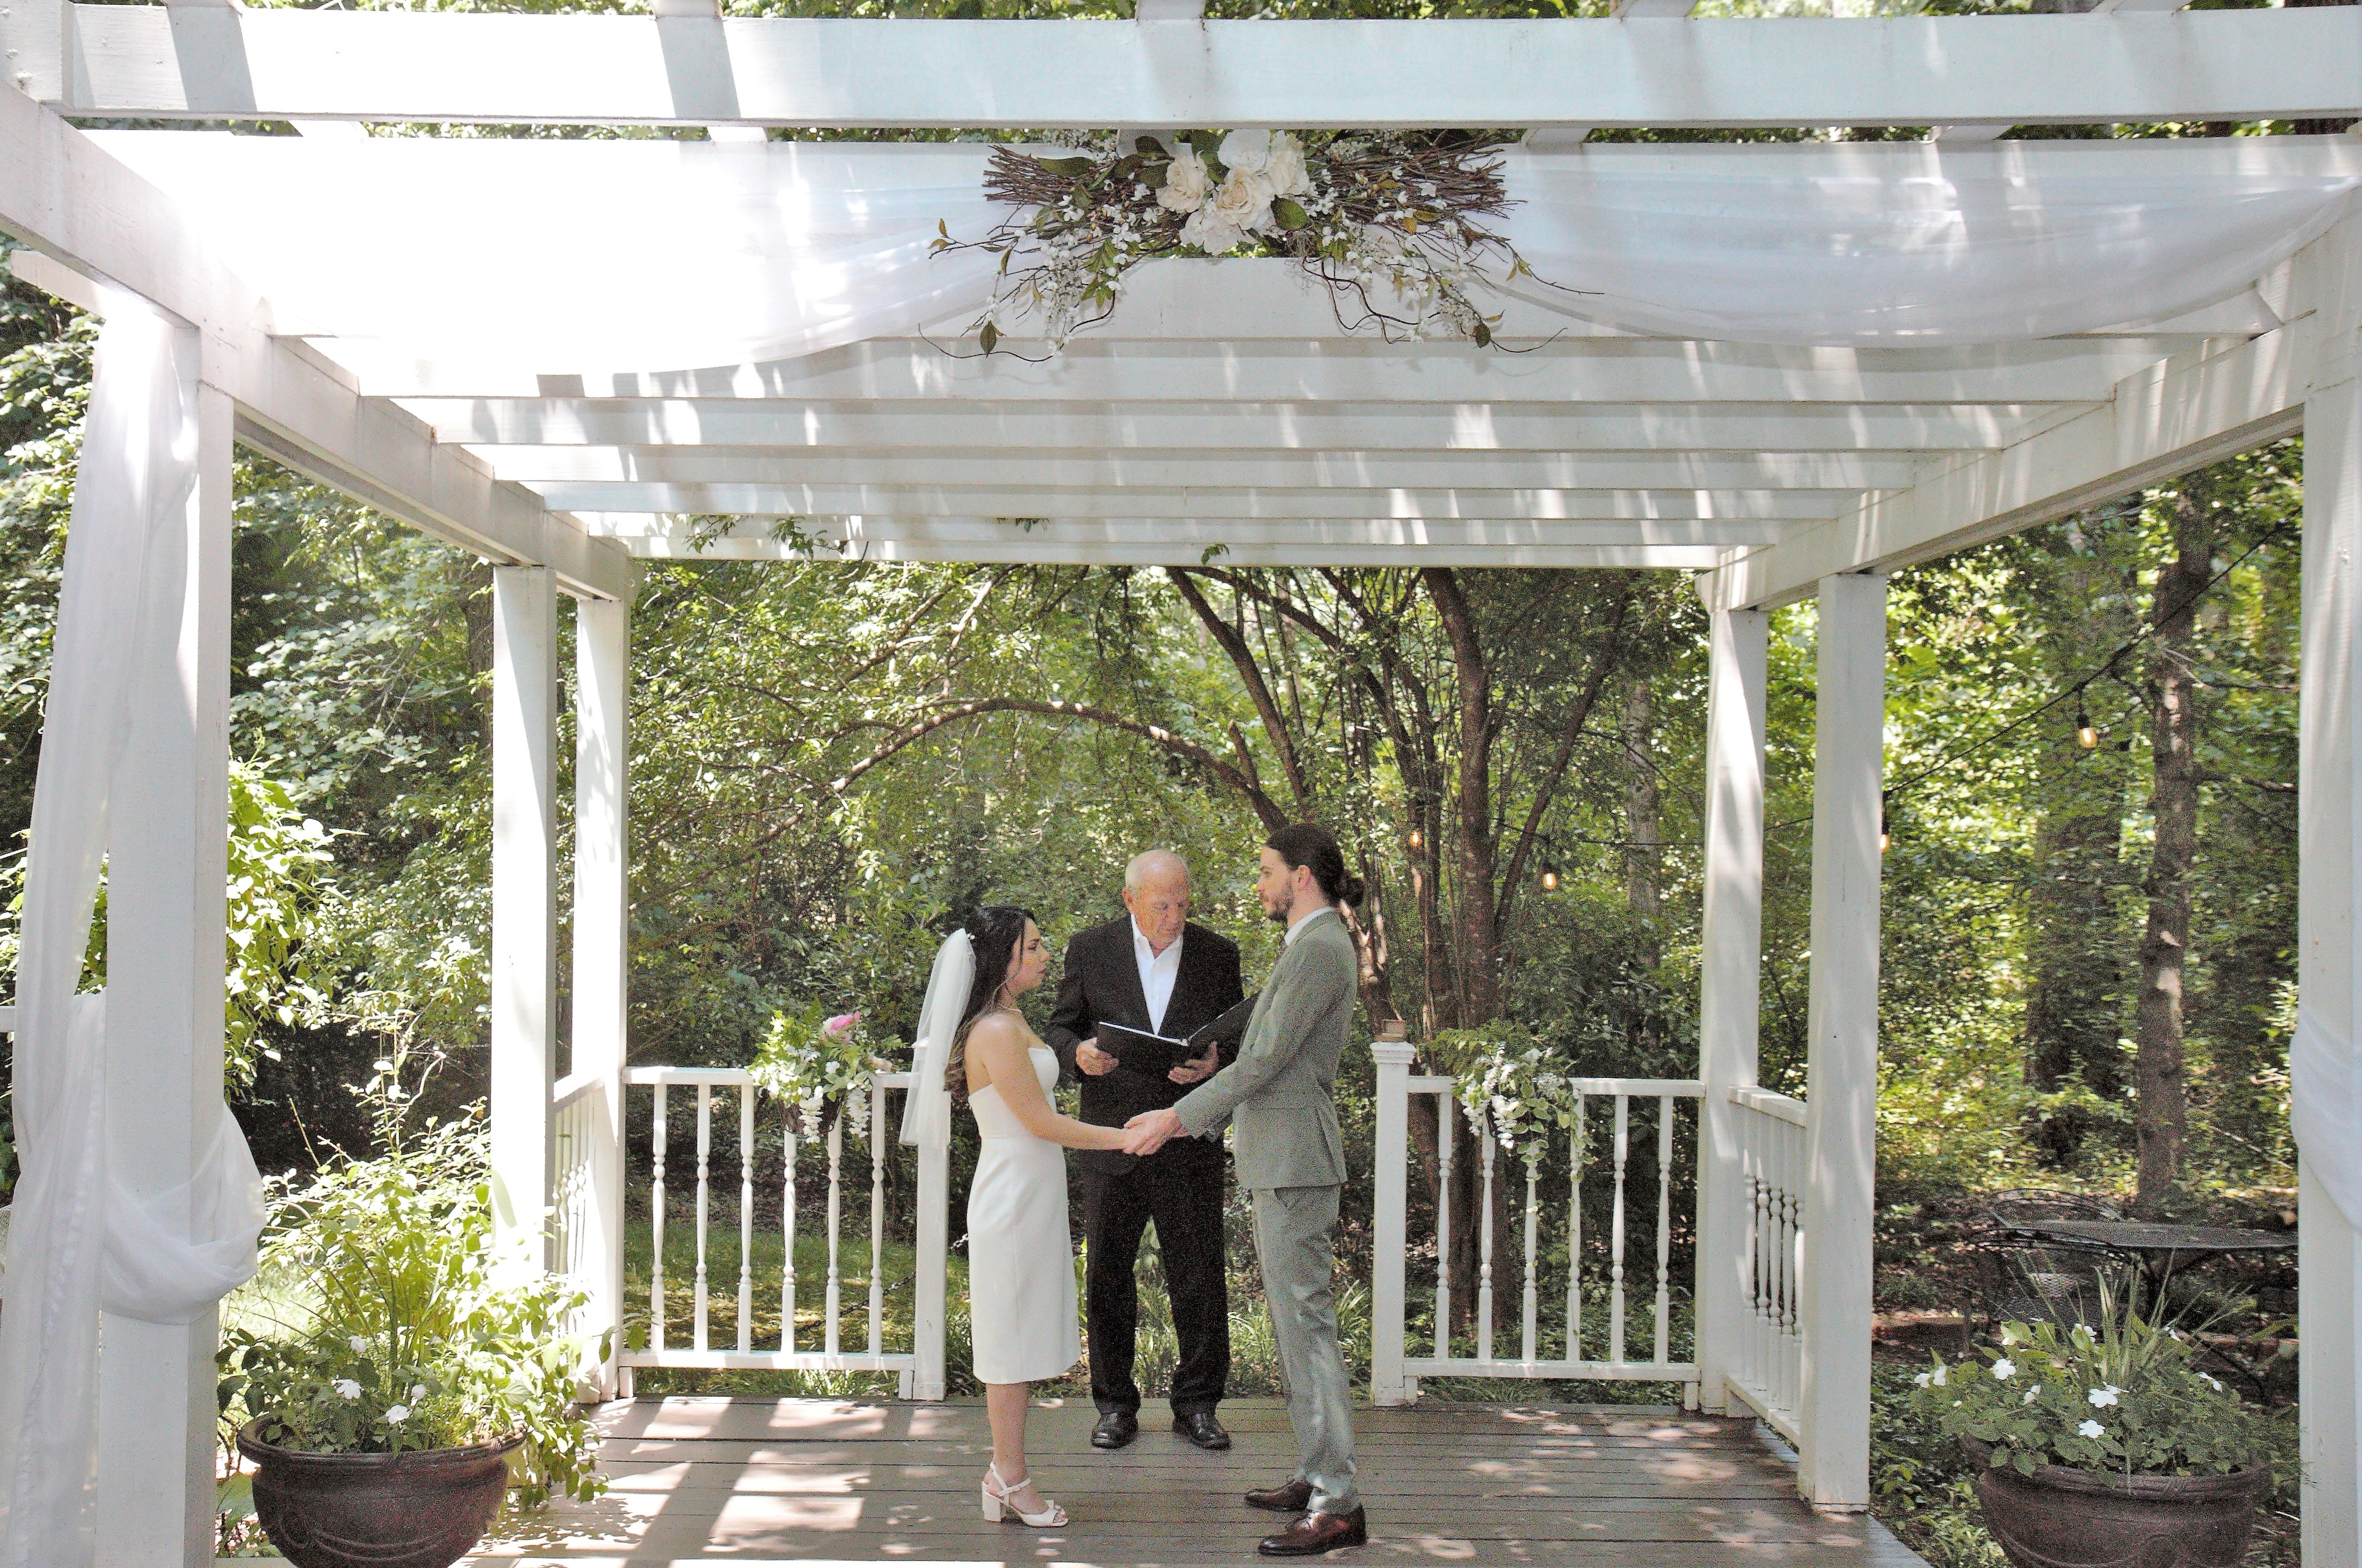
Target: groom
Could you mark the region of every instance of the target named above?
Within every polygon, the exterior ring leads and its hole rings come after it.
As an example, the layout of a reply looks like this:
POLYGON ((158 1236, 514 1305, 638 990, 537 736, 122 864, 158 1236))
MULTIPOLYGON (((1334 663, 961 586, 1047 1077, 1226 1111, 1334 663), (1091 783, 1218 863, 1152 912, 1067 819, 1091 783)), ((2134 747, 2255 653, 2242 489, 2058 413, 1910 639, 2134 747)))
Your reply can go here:
POLYGON ((1236 1061, 1173 1105, 1131 1118, 1127 1152, 1152 1154, 1171 1137, 1213 1135, 1230 1119, 1238 1181, 1253 1195, 1257 1251, 1302 1463, 1287 1483, 1245 1495, 1250 1507, 1304 1513, 1294 1524, 1259 1543, 1265 1556, 1305 1556, 1366 1542, 1366 1518, 1357 1495, 1347 1375, 1340 1347, 1332 1293, 1333 1240, 1345 1170, 1332 1088, 1353 1013, 1358 967, 1353 945, 1336 906, 1360 902, 1363 884, 1347 874, 1337 840, 1316 824, 1299 823, 1275 832, 1261 853, 1257 890, 1266 915, 1286 928, 1284 951, 1253 1013, 1236 1061))

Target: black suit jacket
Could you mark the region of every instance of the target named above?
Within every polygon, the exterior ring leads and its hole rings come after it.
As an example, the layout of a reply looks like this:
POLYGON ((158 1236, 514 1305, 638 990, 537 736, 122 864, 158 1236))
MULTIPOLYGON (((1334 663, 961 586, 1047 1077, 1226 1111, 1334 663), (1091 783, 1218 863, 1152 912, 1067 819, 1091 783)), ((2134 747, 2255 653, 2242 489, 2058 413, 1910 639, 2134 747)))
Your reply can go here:
MULTIPOLYGON (((1097 1125, 1121 1126, 1136 1114, 1173 1105, 1189 1087, 1120 1066, 1101 1077, 1078 1073, 1075 1060, 1077 1043, 1094 1036, 1103 1021, 1147 1031, 1150 1021, 1133 944, 1133 923, 1130 914, 1076 934, 1066 947, 1056 1004, 1043 1039, 1058 1054, 1062 1073, 1077 1075, 1081 1087, 1081 1120, 1097 1125)), ((1178 971, 1159 1033, 1183 1037, 1244 999, 1239 949, 1234 943, 1196 923, 1186 923, 1178 971)), ((1076 1151, 1076 1159, 1086 1167, 1118 1175, 1131 1168, 1137 1159, 1118 1151, 1076 1151)), ((1230 1042, 1221 1052, 1225 1064, 1235 1056, 1236 1042, 1230 1042)))

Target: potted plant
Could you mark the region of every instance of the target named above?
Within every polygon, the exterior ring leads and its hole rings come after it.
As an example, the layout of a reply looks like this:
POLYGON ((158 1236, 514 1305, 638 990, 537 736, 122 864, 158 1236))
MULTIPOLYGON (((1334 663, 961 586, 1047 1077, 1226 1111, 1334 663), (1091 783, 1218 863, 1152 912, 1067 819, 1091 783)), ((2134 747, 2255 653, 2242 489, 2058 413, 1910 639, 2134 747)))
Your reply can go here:
POLYGON ((2244 1556, 2257 1501, 2273 1478, 2263 1417, 2196 1365, 2195 1351, 2185 1335, 2143 1319, 2129 1298, 2103 1288, 2098 1323, 2063 1329, 2049 1322, 2003 1324, 2000 1347, 1952 1364, 1938 1358, 1914 1380, 1919 1413, 1959 1440, 1976 1468, 1975 1485, 1988 1531, 2018 1568, 2054 1568, 2058 1563, 2139 1564, 2143 1568, 2233 1568, 2244 1556))
POLYGON ((265 1533, 300 1568, 447 1568, 476 1545, 513 1488, 527 1507, 557 1491, 587 1501, 604 1488, 595 1472, 598 1435, 573 1405, 592 1342, 571 1327, 587 1299, 561 1278, 494 1259, 485 1132, 478 1115, 405 1133, 398 1062, 381 1062, 371 1091, 383 1155, 340 1161, 299 1184, 292 1176, 273 1183, 272 1211, 256 1283, 234 1303, 220 1353, 219 1399, 240 1453, 254 1463, 253 1504, 265 1533))

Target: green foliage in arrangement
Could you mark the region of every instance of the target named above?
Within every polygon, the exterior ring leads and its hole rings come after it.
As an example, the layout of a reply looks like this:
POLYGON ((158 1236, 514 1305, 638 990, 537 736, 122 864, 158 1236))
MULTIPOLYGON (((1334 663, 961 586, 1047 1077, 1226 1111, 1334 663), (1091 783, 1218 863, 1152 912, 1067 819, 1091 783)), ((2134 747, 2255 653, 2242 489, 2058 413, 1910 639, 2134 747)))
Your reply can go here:
POLYGON ((2197 1364, 2185 1334, 2144 1319, 2130 1301, 2104 1292, 2097 1324, 2007 1323, 1999 1348, 1983 1356, 1948 1363, 1939 1356, 1914 1379, 1917 1407, 1946 1433, 1990 1446, 1993 1466, 2007 1464, 2027 1475, 2045 1464, 2128 1475, 2191 1475, 2225 1474, 2268 1463, 2268 1444, 2259 1414, 2197 1364))
POLYGON ((572 1326, 587 1297, 561 1277, 503 1264, 493 1250, 493 1204, 485 1130, 479 1116, 409 1128, 401 1058, 387 1059, 369 1089, 382 1154, 338 1160, 306 1178, 276 1179, 258 1284, 232 1300, 219 1353, 218 1395, 226 1422, 257 1421, 263 1441, 315 1452, 386 1453, 524 1439, 510 1461, 518 1502, 534 1507, 555 1493, 588 1501, 601 1493, 596 1432, 573 1407, 582 1367, 605 1356, 604 1335, 585 1338, 572 1326))

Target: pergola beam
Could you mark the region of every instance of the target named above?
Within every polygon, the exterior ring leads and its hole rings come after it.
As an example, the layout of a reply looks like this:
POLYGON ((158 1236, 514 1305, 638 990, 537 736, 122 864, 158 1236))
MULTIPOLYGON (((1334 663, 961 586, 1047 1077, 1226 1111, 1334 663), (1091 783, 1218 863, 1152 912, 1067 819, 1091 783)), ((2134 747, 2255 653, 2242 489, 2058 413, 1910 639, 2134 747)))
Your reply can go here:
POLYGON ((1797 530, 1779 545, 1726 565, 1707 589, 1714 604, 1772 608, 1813 592, 1819 580, 1841 572, 1897 569, 2071 513, 2113 497, 2299 431, 2318 358, 2309 317, 2222 353, 2180 355, 2126 380, 2112 401, 2001 452, 1955 461, 1909 491, 1865 498, 1858 509, 1818 526, 1797 530))
POLYGON ((238 409, 238 439, 410 524, 496 561, 549 565, 572 592, 628 597, 630 563, 613 546, 590 539, 569 520, 552 515, 527 490, 500 481, 466 453, 436 443, 424 423, 387 403, 363 397, 345 373, 288 339, 270 337, 269 302, 219 262, 165 194, 103 150, 53 112, 0 85, 0 229, 40 253, 14 269, 75 304, 96 304, 91 279, 109 280, 198 327, 204 381, 229 394, 238 409))
POLYGON ((1638 521, 1501 519, 1492 520, 1374 518, 1282 523, 1184 517, 1133 519, 1122 521, 871 516, 744 519, 719 530, 684 516, 638 513, 593 514, 594 525, 642 555, 704 552, 718 543, 773 545, 898 543, 949 549, 970 547, 995 548, 1017 543, 1056 548, 1128 550, 1153 547, 1176 562, 1195 561, 1207 550, 1294 547, 1505 549, 1656 547, 1705 548, 1771 543, 1778 537, 1777 525, 1687 520, 1638 521))
POLYGON ((107 116, 911 127, 1109 127, 1145 125, 1446 127, 1473 126, 1710 127, 2233 120, 2362 114, 2362 12, 2350 7, 2037 17, 1691 20, 1659 17, 1537 20, 1103 22, 679 17, 223 9, 170 15, 165 7, 15 0, 6 39, 29 92, 74 114, 107 116))
POLYGON ((565 423, 621 400, 763 401, 784 410, 827 404, 1317 403, 1519 406, 1564 413, 1584 403, 1627 412, 1639 405, 1717 403, 1877 405, 2089 403, 2107 399, 2124 376, 2209 340, 2196 334, 1924 348, 1817 348, 1645 338, 1562 340, 1513 355, 1451 341, 1393 346, 1370 338, 1315 342, 1076 338, 1062 354, 1031 363, 1032 345, 989 358, 923 340, 881 337, 792 359, 668 373, 536 378, 535 393, 450 383, 435 366, 401 366, 335 339, 322 348, 353 367, 362 392, 395 398, 449 439, 543 444, 564 439, 565 423))
POLYGON ((1772 490, 1603 490, 1455 488, 1359 490, 1222 489, 1198 486, 1071 491, 987 487, 797 484, 765 486, 766 506, 724 508, 704 486, 662 486, 667 504, 593 505, 602 491, 597 485, 544 484, 548 492, 576 497, 563 505, 594 533, 645 533, 642 524, 618 525, 612 518, 664 513, 712 514, 728 510, 747 520, 861 516, 911 518, 1019 517, 1115 521, 1192 516, 1207 520, 1318 521, 1500 519, 1611 522, 1720 519, 1746 527, 1797 520, 1825 520, 1859 506, 1859 494, 1844 491, 1772 490))

